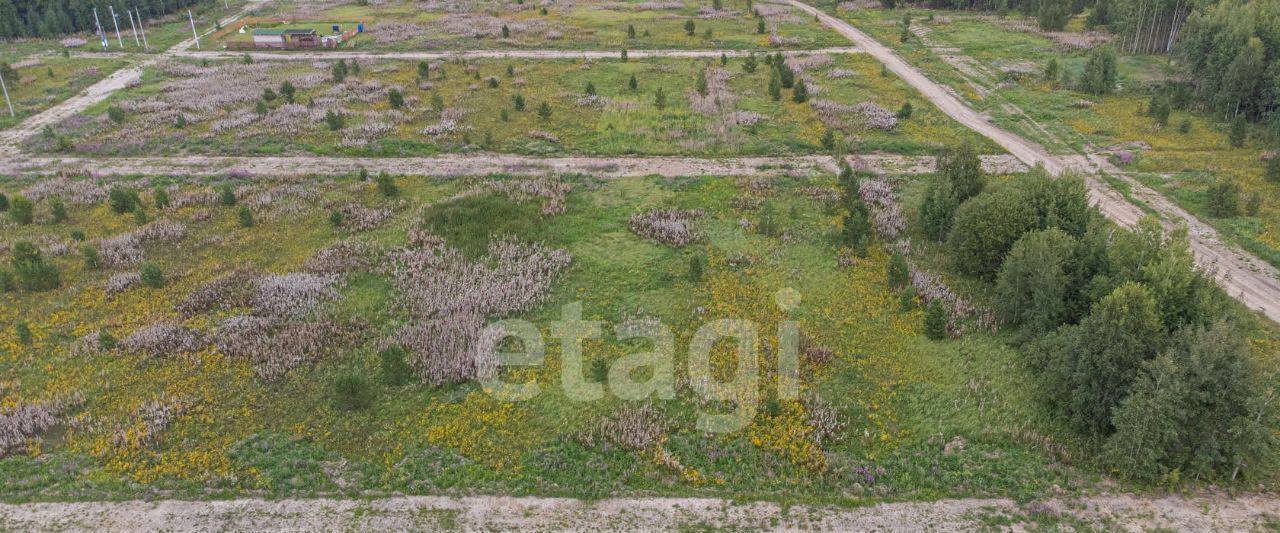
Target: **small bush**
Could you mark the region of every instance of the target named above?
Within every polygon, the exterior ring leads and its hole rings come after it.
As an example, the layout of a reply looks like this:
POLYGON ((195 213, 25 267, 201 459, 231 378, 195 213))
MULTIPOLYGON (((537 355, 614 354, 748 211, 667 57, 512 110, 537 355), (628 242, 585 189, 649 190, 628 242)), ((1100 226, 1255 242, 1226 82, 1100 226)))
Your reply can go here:
POLYGON ((607 383, 609 366, 608 362, 602 357, 597 356, 592 360, 591 369, 592 381, 599 383, 607 383))
POLYGON ((244 228, 251 228, 256 224, 251 210, 246 206, 241 206, 238 211, 237 216, 239 225, 244 228))
POLYGON ((90 244, 83 244, 80 249, 81 256, 83 260, 85 268, 89 270, 95 270, 101 267, 102 263, 99 254, 98 249, 94 246, 90 244))
POLYGON ((79 229, 72 229, 69 234, 70 238, 78 242, 85 241, 86 237, 83 231, 79 229))
POLYGON ((1229 133, 1229 140, 1232 147, 1237 148, 1242 148, 1245 144, 1248 134, 1247 123, 1244 118, 1238 116, 1231 121, 1229 133))
POLYGON ((342 226, 344 222, 344 216, 340 210, 334 210, 330 212, 329 218, 330 226, 337 228, 342 226))
POLYGON ((917 292, 913 286, 908 285, 899 293, 899 304, 900 308, 903 312, 914 310, 916 306, 917 292))
POLYGON ((325 118, 325 122, 328 128, 332 131, 336 131, 342 129, 345 124, 345 117, 341 114, 330 110, 326 112, 325 118))
POLYGON ((376 179, 377 187, 382 196, 389 198, 397 196, 399 194, 399 190, 393 178, 387 173, 383 172, 378 175, 376 179))
POLYGON ((147 287, 155 289, 162 288, 165 284, 165 278, 161 269, 158 264, 148 261, 143 264, 140 271, 140 278, 143 285, 147 287))
POLYGON ((0 292, 12 292, 16 290, 16 282, 13 273, 6 269, 0 269, 0 292))
POLYGON ((235 194, 234 187, 230 185, 224 185, 218 189, 218 195, 219 203, 224 206, 234 206, 237 201, 235 194))
POLYGON ((0 212, 7 212, 9 208, 9 199, 4 193, 0 193, 0 212))
POLYGON ((913 112, 913 105, 908 101, 903 103, 903 104, 899 111, 897 112, 896 117, 900 120, 904 120, 908 119, 912 116, 913 112))
POLYGON ((542 102, 539 106, 537 112, 539 118, 544 121, 549 119, 552 115, 552 110, 548 102, 542 102))
POLYGON ((347 371, 334 378, 332 385, 335 405, 339 410, 349 411, 362 410, 371 406, 375 398, 375 392, 372 385, 368 379, 361 375, 352 371, 347 371))
POLYGON ((15 196, 10 205, 9 212, 9 216, 12 221, 21 225, 27 225, 33 223, 34 204, 22 196, 15 196))
POLYGON ((690 281, 699 282, 703 281, 706 262, 705 257, 699 254, 690 258, 688 270, 688 278, 690 281))
POLYGON ((29 346, 33 344, 33 335, 27 323, 25 322, 19 322, 15 327, 15 335, 19 343, 24 346, 29 346))
POLYGON ((16 279, 16 285, 24 291, 37 292, 55 289, 60 286, 60 274, 56 267, 45 260, 36 246, 27 241, 19 241, 12 247, 10 263, 16 279))
POLYGON ((49 199, 51 216, 54 223, 59 223, 65 221, 68 217, 65 205, 60 198, 54 197, 49 199))
POLYGON ((171 202, 168 193, 166 189, 162 187, 157 187, 153 193, 153 203, 157 209, 165 209, 169 207, 171 202))
POLYGON ((940 301, 934 299, 926 308, 923 321, 923 331, 927 338, 934 340, 942 340, 947 338, 947 321, 948 323, 947 311, 940 301))
POLYGON ((887 278, 889 286, 894 290, 898 290, 908 285, 910 281, 908 267, 905 257, 899 252, 895 252, 892 256, 887 266, 887 278))
POLYGON ((135 221, 138 225, 144 225, 150 220, 144 205, 140 203, 135 205, 133 213, 135 221))
POLYGON ((1209 215, 1216 218, 1230 218, 1239 214, 1239 205, 1240 187, 1233 182, 1228 180, 1221 180, 1209 188, 1206 203, 1206 209, 1209 215))
POLYGON ((119 124, 124 122, 126 118, 125 111, 118 106, 108 106, 107 112, 109 119, 113 122, 119 124))
POLYGON ((97 337, 97 346, 100 351, 110 351, 115 349, 118 345, 118 341, 107 329, 99 329, 97 337))
POLYGON ((402 93, 397 89, 393 88, 388 91, 388 99, 389 105, 393 108, 398 108, 402 107, 404 102, 402 93))
POLYGON ((119 187, 113 187, 108 194, 108 204, 113 213, 118 214, 124 214, 133 212, 138 204, 141 203, 137 192, 132 190, 119 187))
POLYGON ((414 377, 413 368, 407 361, 407 353, 403 347, 398 345, 394 345, 381 350, 379 354, 380 368, 382 381, 388 385, 398 386, 410 383, 414 377))

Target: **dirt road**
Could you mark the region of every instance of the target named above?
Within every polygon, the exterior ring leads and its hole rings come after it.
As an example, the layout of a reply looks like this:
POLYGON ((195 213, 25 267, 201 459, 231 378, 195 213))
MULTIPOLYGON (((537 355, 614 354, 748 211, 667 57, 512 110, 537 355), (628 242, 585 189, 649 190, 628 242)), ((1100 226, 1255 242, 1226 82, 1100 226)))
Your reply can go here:
POLYGON ((0 505, 0 522, 8 529, 27 531, 327 531, 490 530, 621 531, 659 531, 683 529, 714 529, 792 531, 972 531, 1003 523, 1016 529, 1032 526, 1032 513, 1050 523, 1067 518, 1109 530, 1249 531, 1265 529, 1280 513, 1280 500, 1261 496, 1139 497, 1121 494, 1076 500, 1037 502, 1023 508, 1006 499, 969 499, 892 503, 856 508, 841 508, 797 505, 783 508, 772 502, 739 503, 716 499, 680 498, 617 498, 589 502, 574 499, 527 497, 398 497, 368 500, 311 499, 307 500, 142 501, 0 505))
POLYGON ((1249 308, 1260 312, 1275 322, 1280 322, 1280 271, 1269 264, 1223 241, 1214 229, 1172 203, 1157 192, 1130 178, 1098 156, 1070 156, 1065 158, 1053 155, 1037 144, 992 124, 984 117, 873 38, 847 23, 798 0, 785 0, 791 5, 816 16, 820 21, 846 37, 914 87, 942 111, 960 123, 990 139, 1028 165, 1040 164, 1055 175, 1070 170, 1085 172, 1091 202, 1105 215, 1121 225, 1131 226, 1145 214, 1098 175, 1105 172, 1127 183, 1131 195, 1158 213, 1168 229, 1184 225, 1189 229, 1190 246, 1199 265, 1209 271, 1226 291, 1249 308))
MULTIPOLYGON (((0 131, 0 156, 16 156, 19 152, 18 146, 20 142, 30 136, 38 133, 46 126, 55 124, 107 98, 114 92, 127 87, 131 84, 140 80, 143 70, 166 58, 175 56, 196 44, 194 36, 175 45, 161 54, 151 55, 138 54, 133 56, 138 58, 139 62, 120 69, 72 97, 42 112, 32 116, 12 128, 0 131)), ((220 21, 224 27, 270 0, 255 0, 247 4, 238 12, 220 21)), ((212 28, 204 34, 212 33, 212 28)))
MULTIPOLYGON (((326 60, 349 59, 374 60, 432 60, 503 58, 530 59, 617 59, 620 55, 620 50, 569 50, 529 49, 525 50, 487 50, 382 52, 370 51, 307 51, 285 52, 183 51, 176 54, 184 57, 218 59, 240 58, 247 54, 254 60, 326 60)), ((628 50, 628 59, 657 57, 680 58, 718 58, 723 55, 730 58, 744 57, 750 54, 780 53, 786 56, 864 53, 857 47, 835 47, 809 50, 763 51, 706 49, 702 50, 661 49, 655 50, 628 50)))
MULTIPOLYGON (((585 173, 603 177, 724 175, 743 176, 813 175, 837 171, 835 160, 825 156, 712 158, 663 156, 643 157, 592 157, 586 156, 540 157, 490 153, 476 153, 427 157, 379 158, 305 156, 259 157, 197 156, 125 158, 33 157, 19 156, 0 160, 0 174, 19 175, 53 175, 59 173, 100 176, 152 175, 201 176, 224 174, 271 177, 350 174, 362 170, 402 175, 459 176, 499 173, 530 175, 585 173)), ((935 167, 935 158, 927 156, 913 157, 885 154, 849 156, 853 166, 890 173, 913 174, 932 172, 935 167)), ((983 156, 984 169, 997 173, 1025 172, 1028 168, 1010 155, 983 156)))

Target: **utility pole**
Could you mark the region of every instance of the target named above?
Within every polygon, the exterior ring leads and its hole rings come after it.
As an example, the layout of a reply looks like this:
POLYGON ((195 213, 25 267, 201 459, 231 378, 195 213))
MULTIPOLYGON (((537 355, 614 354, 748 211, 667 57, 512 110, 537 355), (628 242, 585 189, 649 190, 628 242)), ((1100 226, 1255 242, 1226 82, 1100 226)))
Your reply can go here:
POLYGON ((97 28, 97 33, 101 41, 101 43, 104 49, 110 48, 109 47, 108 41, 105 36, 99 21, 98 14, 95 6, 93 10, 95 21, 95 25, 97 28))
POLYGON ((137 16, 138 21, 138 25, 142 35, 144 50, 149 50, 149 43, 147 42, 147 38, 145 34, 145 26, 139 9, 135 7, 135 11, 137 16))
POLYGON ((126 12, 129 17, 130 26, 135 40, 135 46, 141 46, 136 25, 135 25, 132 11, 126 8, 126 12))
POLYGON ((11 117, 16 117, 16 115, 10 99, 9 95, 7 91, 7 86, 4 81, 2 73, 0 73, 0 89, 3 89, 3 93, 5 97, 10 113, 11 117))
POLYGON ((119 46, 123 49, 123 43, 119 29, 118 20, 118 15, 114 11, 114 7, 109 5, 109 10, 110 10, 118 41, 119 46))
POLYGON ((200 48, 199 36, 194 25, 194 19, 189 8, 188 11, 189 19, 193 34, 193 35, 197 49, 201 49, 200 48))

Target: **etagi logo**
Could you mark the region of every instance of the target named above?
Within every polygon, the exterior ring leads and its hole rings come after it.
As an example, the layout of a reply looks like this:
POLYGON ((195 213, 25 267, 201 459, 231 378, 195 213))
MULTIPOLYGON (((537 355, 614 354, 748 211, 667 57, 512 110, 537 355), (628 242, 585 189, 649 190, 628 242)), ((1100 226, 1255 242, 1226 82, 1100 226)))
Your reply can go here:
MULTIPOLYGON (((759 329, 752 320, 722 318, 705 323, 694 334, 687 346, 687 375, 694 390, 709 402, 733 405, 732 413, 699 411, 697 429, 717 433, 735 432, 745 427, 755 417, 760 399, 759 329), (719 381, 713 375, 711 357, 713 347, 720 341, 732 342, 736 350, 736 366, 730 379, 719 381)), ((628 354, 612 363, 607 374, 608 392, 623 400, 636 401, 654 397, 665 400, 675 398, 676 338, 669 327, 656 320, 640 321, 633 320, 617 325, 613 332, 618 340, 645 339, 652 347, 651 351, 628 354), (646 368, 647 379, 637 380, 633 375, 646 368)), ((569 399, 582 402, 601 400, 606 394, 605 384, 584 379, 582 340, 602 337, 604 322, 582 319, 581 301, 561 306, 561 319, 551 324, 550 334, 561 342, 560 385, 569 399)), ((545 342, 541 332, 533 323, 515 318, 493 322, 482 332, 476 354, 495 354, 497 367, 539 367, 545 362, 545 342), (519 351, 498 351, 498 346, 508 339, 519 339, 519 351)), ((783 321, 778 324, 777 397, 784 400, 797 399, 799 392, 799 322, 783 321)), ((480 382, 486 391, 499 400, 516 402, 531 400, 543 392, 542 385, 534 382, 516 383, 504 382, 495 370, 480 382)), ((775 302, 785 313, 799 307, 801 296, 795 289, 783 288, 776 293, 775 302)))

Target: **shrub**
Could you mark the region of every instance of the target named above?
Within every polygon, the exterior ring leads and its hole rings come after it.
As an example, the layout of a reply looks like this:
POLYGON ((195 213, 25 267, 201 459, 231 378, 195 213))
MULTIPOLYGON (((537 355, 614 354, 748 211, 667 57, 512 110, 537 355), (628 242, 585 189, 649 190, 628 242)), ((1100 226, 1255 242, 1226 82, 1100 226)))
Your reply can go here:
POLYGON ((388 99, 389 105, 393 108, 399 108, 403 106, 404 102, 402 93, 397 88, 391 88, 388 92, 388 99))
POLYGON ((332 79, 334 83, 340 83, 344 81, 348 73, 348 69, 346 64, 343 60, 339 60, 332 68, 332 79))
POLYGON ((938 173, 950 184, 959 204, 981 193, 985 185, 985 179, 981 165, 981 161, 974 146, 968 143, 963 143, 950 146, 938 162, 938 173))
POLYGON ((397 196, 399 194, 399 190, 392 176, 382 171, 376 178, 376 182, 378 190, 383 196, 389 198, 397 196))
POLYGON ((823 135, 821 139, 821 143, 824 149, 831 150, 835 148, 835 143, 834 130, 830 128, 826 128, 823 135))
POLYGON ((85 244, 80 247, 81 258, 82 257, 85 268, 91 270, 95 270, 101 267, 101 260, 99 256, 98 249, 94 246, 90 244, 85 244))
POLYGON ((28 324, 25 322, 18 322, 15 327, 15 335, 18 343, 24 346, 29 346, 33 344, 33 336, 28 324))
POLYGON ((233 206, 236 204, 237 200, 234 187, 230 184, 219 187, 218 192, 218 200, 221 205, 226 206, 233 206))
POLYGON ((549 119, 552 114, 552 110, 550 104, 544 101, 539 106, 537 112, 539 118, 544 121, 549 119))
POLYGON ((1044 80, 1053 83, 1057 82, 1061 75, 1061 68, 1059 63, 1056 58, 1051 58, 1045 67, 1043 75, 1044 80))
POLYGON ((16 223, 22 225, 27 225, 33 223, 34 213, 34 206, 32 202, 21 196, 15 196, 11 201, 8 213, 11 220, 16 223))
POLYGON ((684 27, 687 36, 691 37, 695 35, 696 29, 695 23, 691 18, 685 22, 684 27))
POLYGON ((119 214, 132 213, 141 201, 136 191, 119 187, 112 187, 108 194, 108 204, 113 213, 119 214))
POLYGON ((126 118, 125 111, 121 107, 114 105, 108 107, 107 114, 110 120, 118 124, 123 123, 126 118))
POLYGON ((802 80, 794 82, 793 99, 794 103, 803 103, 808 101, 808 93, 807 88, 802 80))
POLYGON ((947 326, 948 318, 946 309, 940 300, 934 300, 929 303, 924 314, 923 321, 923 331, 927 338, 934 340, 942 340, 948 337, 947 326))
POLYGON ((413 379, 413 367, 406 361, 407 353, 403 347, 398 345, 393 345, 379 351, 379 360, 382 379, 385 384, 393 386, 398 386, 410 383, 413 379))
POLYGON ((8 212, 10 205, 8 197, 4 193, 0 193, 0 212, 8 212))
POLYGON ((899 290, 907 286, 910 281, 910 277, 908 265, 906 260, 902 253, 895 251, 891 257, 886 269, 886 274, 888 285, 895 290, 899 290))
POLYGON ((1190 118, 1184 118, 1179 126, 1178 131, 1183 134, 1189 134, 1192 129, 1192 122, 1190 118))
POLYGON ((248 206, 241 206, 238 211, 237 218, 239 225, 243 228, 252 228, 255 224, 254 216, 248 206))
POLYGON ((913 107, 910 101, 905 101, 899 110, 896 114, 896 118, 901 121, 909 119, 913 113, 913 107))
POLYGON ((1280 184, 1280 153, 1278 153, 1267 162, 1265 176, 1267 181, 1274 184, 1280 184))
POLYGON ((0 269, 0 292, 13 292, 17 288, 13 273, 6 269, 0 269))
POLYGON ((604 383, 608 382, 609 364, 602 356, 595 356, 591 362, 591 376, 593 382, 604 383))
POLYGON ((45 261, 37 247, 28 241, 18 241, 10 251, 11 256, 10 264, 16 279, 16 286, 24 291, 37 292, 55 289, 60 286, 60 274, 55 266, 45 261))
POLYGON ((689 262, 688 271, 688 278, 690 281, 699 282, 703 281, 706 262, 704 255, 699 254, 691 257, 689 262))
POLYGON ((295 102, 296 88, 290 81, 287 80, 282 83, 279 92, 284 98, 286 102, 291 104, 295 102))
POLYGON ((910 311, 914 309, 916 305, 917 293, 914 287, 908 284, 899 294, 899 306, 901 311, 910 311))
POLYGON ((344 218, 343 214, 340 210, 334 209, 336 210, 331 211, 329 217, 329 222, 331 226, 336 228, 342 226, 344 222, 344 218))
POLYGON ((346 121, 343 114, 330 110, 326 112, 325 119, 326 126, 332 131, 336 131, 342 129, 346 121))
POLYGON ((376 395, 373 386, 367 378, 360 374, 353 371, 345 371, 334 378, 332 384, 333 395, 336 407, 341 410, 348 411, 363 410, 372 405, 376 395))
POLYGON ((140 280, 144 286, 155 289, 162 288, 165 284, 165 279, 161 269, 158 264, 148 261, 143 264, 140 271, 140 280))
POLYGON ((68 217, 65 205, 60 198, 54 197, 49 199, 51 217, 54 223, 59 223, 65 221, 68 217))
POLYGON ((1247 201, 1245 207, 1245 215, 1252 217, 1257 216, 1261 208, 1262 200, 1262 195, 1258 192, 1253 192, 1247 201))
POLYGON ((1206 209, 1209 215, 1216 218, 1229 218, 1239 215, 1239 205, 1240 187, 1233 182, 1225 179, 1221 179, 1207 190, 1206 209))
POLYGON ((166 189, 162 187, 158 187, 154 190, 153 197, 153 202, 157 209, 167 209, 171 203, 170 198, 166 189))
POLYGON ((1248 126, 1247 122, 1243 116, 1235 116, 1230 123, 1229 138, 1231 146, 1235 148, 1242 148, 1247 140, 1248 130, 1248 126))
POLYGON ((660 86, 655 92, 654 103, 655 109, 661 110, 665 109, 666 105, 666 95, 664 90, 660 86))
POLYGON ((520 94, 516 94, 512 96, 512 101, 514 110, 518 112, 523 112, 526 106, 525 98, 520 94))
POLYGON ((277 94, 269 87, 263 89, 262 100, 266 102, 272 102, 277 98, 277 94))
POLYGON ((135 222, 139 225, 143 225, 150 221, 146 209, 144 205, 140 203, 135 205, 133 213, 135 222))

